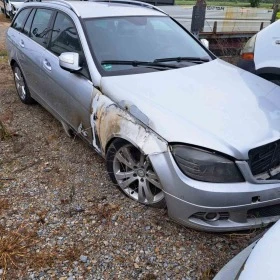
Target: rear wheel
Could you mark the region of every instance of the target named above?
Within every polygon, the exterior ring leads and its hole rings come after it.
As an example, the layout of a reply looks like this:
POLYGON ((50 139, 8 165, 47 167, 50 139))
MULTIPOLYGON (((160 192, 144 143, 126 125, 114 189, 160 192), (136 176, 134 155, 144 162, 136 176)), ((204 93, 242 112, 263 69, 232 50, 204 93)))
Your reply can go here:
POLYGON ((107 167, 110 177, 127 196, 143 204, 154 207, 159 208, 165 207, 164 193, 159 180, 150 162, 148 157, 130 143, 122 140, 123 139, 116 139, 110 146, 107 153, 107 167))
POLYGON ((28 88, 21 70, 17 64, 16 63, 13 67, 14 79, 16 87, 17 92, 20 99, 24 104, 31 104, 35 103, 34 99, 31 96, 28 88))
MULTIPOLYGON (((3 13, 4 13, 6 18, 9 18, 9 14, 8 16, 5 5, 4 8, 3 13)), ((4 2, 5 2, 5 1, 4 0, 4 2)))
POLYGON ((74 133, 72 129, 63 121, 61 121, 62 126, 66 134, 69 138, 73 138, 74 137, 74 133))

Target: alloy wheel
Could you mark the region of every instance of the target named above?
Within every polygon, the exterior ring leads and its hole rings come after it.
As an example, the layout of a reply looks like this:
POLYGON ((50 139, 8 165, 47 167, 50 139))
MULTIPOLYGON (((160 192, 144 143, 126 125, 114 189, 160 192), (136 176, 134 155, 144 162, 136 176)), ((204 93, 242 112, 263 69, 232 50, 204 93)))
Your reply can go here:
POLYGON ((114 175, 118 184, 123 191, 130 197, 139 202, 144 204, 151 205, 159 202, 164 199, 164 194, 158 177, 154 171, 150 162, 147 156, 142 153, 131 144, 126 144, 119 149, 116 153, 113 160, 113 169, 114 175))
POLYGON ((14 69, 15 84, 16 84, 17 91, 21 100, 25 100, 26 98, 26 87, 25 82, 21 71, 17 65, 14 69))

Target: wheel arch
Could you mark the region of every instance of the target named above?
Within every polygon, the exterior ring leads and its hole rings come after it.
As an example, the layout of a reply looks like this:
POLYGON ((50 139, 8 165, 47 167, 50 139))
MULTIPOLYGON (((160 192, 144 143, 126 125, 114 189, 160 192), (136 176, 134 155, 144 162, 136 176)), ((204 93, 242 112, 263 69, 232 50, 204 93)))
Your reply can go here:
POLYGON ((129 142, 145 154, 158 153, 167 151, 168 147, 167 141, 162 138, 136 117, 132 115, 128 108, 124 109, 104 95, 98 92, 93 101, 91 119, 91 123, 94 130, 95 137, 93 145, 94 146, 98 144, 98 148, 105 157, 111 142, 119 138, 129 142))
POLYGON ((11 59, 10 64, 10 65, 12 68, 16 65, 18 65, 18 64, 15 59, 11 59))
POLYGON ((257 75, 263 77, 274 76, 278 76, 279 78, 280 74, 280 68, 274 67, 262 67, 264 68, 257 69, 256 72, 257 75))
POLYGON ((126 142, 131 144, 141 151, 142 152, 144 152, 139 146, 136 142, 131 139, 128 138, 128 137, 118 134, 113 134, 109 140, 108 138, 108 141, 105 147, 105 155, 107 155, 108 150, 110 146, 114 141, 119 140, 123 141, 124 143, 126 142))

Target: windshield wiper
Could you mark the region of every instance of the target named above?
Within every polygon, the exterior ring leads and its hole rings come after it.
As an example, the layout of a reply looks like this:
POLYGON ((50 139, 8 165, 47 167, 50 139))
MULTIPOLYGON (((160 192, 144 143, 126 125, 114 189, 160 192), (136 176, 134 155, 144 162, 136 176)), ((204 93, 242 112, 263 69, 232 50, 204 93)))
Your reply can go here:
POLYGON ((101 61, 101 65, 105 65, 109 64, 116 65, 130 65, 134 67, 143 66, 159 67, 177 69, 175 68, 179 68, 177 66, 173 65, 162 64, 162 63, 155 61, 151 62, 147 61, 140 61, 134 60, 136 61, 122 60, 103 60, 105 61, 101 61))
POLYGON ((169 57, 171 58, 166 58, 156 59, 152 62, 154 63, 167 62, 175 61, 177 62, 186 61, 198 63, 209 62, 209 58, 193 57, 169 57))

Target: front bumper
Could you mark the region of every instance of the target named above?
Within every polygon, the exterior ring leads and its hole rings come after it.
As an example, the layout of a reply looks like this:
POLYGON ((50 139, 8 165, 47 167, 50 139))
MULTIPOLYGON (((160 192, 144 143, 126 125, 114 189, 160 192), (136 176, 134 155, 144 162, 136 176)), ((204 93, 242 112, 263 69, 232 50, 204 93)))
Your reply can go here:
POLYGON ((178 167, 169 151, 164 153, 150 155, 150 159, 153 166, 158 175, 164 190, 169 216, 176 221, 191 228, 207 231, 215 231, 219 232, 237 230, 243 230, 260 227, 276 221, 280 218, 280 181, 262 181, 261 183, 253 180, 244 165, 240 164, 239 167, 244 176, 246 181, 241 183, 212 183, 202 182, 191 179, 184 175, 178 167), (215 218, 207 219, 207 213, 217 214, 215 218))

